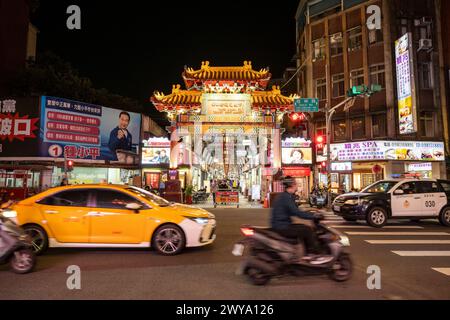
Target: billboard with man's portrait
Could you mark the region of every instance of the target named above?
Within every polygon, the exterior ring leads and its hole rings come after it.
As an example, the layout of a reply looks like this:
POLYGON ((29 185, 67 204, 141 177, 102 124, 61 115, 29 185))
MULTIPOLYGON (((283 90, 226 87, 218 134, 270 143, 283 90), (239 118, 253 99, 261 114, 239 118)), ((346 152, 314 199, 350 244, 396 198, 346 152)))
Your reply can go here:
POLYGON ((96 161, 108 161, 112 163, 139 164, 139 149, 141 118, 140 114, 60 98, 44 96, 41 99, 41 126, 40 135, 41 139, 40 156, 46 158, 63 158, 96 161))

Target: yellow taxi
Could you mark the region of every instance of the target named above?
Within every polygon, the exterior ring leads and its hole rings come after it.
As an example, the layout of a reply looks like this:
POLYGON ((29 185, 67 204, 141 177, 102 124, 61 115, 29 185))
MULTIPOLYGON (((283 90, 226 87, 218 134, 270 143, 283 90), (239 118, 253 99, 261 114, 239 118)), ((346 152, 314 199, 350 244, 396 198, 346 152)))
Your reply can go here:
POLYGON ((18 224, 22 226, 31 237, 34 249, 37 254, 44 252, 48 247, 93 247, 97 248, 114 247, 125 247, 129 248, 152 247, 162 255, 174 255, 180 252, 186 247, 195 247, 211 244, 215 239, 216 220, 214 215, 203 209, 170 202, 143 189, 131 186, 99 184, 100 185, 79 185, 56 187, 16 203, 10 208, 9 217, 12 213, 18 224))

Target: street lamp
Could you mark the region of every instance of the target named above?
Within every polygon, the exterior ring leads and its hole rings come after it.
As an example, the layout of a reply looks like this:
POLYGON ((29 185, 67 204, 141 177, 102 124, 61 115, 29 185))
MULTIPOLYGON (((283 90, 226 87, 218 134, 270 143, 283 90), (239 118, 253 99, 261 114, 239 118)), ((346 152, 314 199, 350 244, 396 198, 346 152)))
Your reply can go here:
POLYGON ((335 112, 339 107, 344 106, 344 111, 346 111, 352 107, 357 97, 369 97, 375 93, 381 91, 381 85, 371 85, 370 88, 365 85, 360 85, 358 86, 354 86, 347 91, 347 98, 335 106, 330 109, 327 104, 325 108, 326 128, 326 142, 327 158, 326 162, 327 178, 327 207, 331 208, 332 203, 331 196, 331 162, 330 156, 331 126, 331 119, 335 112))

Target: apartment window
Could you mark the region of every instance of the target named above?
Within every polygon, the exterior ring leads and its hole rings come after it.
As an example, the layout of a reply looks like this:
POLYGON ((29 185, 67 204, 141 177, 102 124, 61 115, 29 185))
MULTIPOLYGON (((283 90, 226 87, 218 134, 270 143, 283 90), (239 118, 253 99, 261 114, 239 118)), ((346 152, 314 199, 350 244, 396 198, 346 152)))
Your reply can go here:
POLYGON ((313 44, 314 58, 313 56, 314 61, 319 60, 321 60, 325 58, 325 38, 321 38, 313 42, 313 44))
POLYGON ((399 30, 400 36, 402 36, 408 32, 408 20, 406 19, 400 19, 399 24, 399 30))
POLYGON ((327 94, 326 89, 327 91, 326 84, 326 79, 324 78, 320 78, 322 79, 316 79, 316 97, 320 100, 326 100, 327 98, 327 94))
POLYGON ((369 67, 370 73, 370 84, 375 84, 379 85, 383 88, 385 88, 385 73, 384 64, 376 64, 378 65, 373 65, 369 67))
POLYGON ((426 137, 434 137, 434 112, 430 112, 426 111, 428 112, 421 112, 420 115, 420 130, 421 136, 426 137))
POLYGON ((362 69, 358 69, 356 70, 352 70, 350 73, 350 87, 362 85, 364 84, 364 70, 362 69))
POLYGON ((333 98, 341 97, 345 95, 345 82, 344 75, 343 73, 341 74, 337 74, 332 76, 332 82, 333 98))
POLYGON ((340 55, 343 53, 343 42, 342 33, 340 32, 330 36, 330 52, 332 57, 340 55))
POLYGON ((373 29, 375 30, 369 30, 368 33, 368 40, 369 44, 373 44, 383 42, 383 34, 382 30, 378 29, 373 29))
POLYGON ((334 131, 333 129, 334 137, 334 141, 338 141, 345 140, 346 138, 346 121, 344 120, 335 120, 337 121, 333 121, 333 125, 334 131))
POLYGON ((374 138, 378 138, 385 137, 386 135, 386 119, 387 119, 385 114, 380 114, 378 115, 373 115, 372 118, 372 137, 374 138))
POLYGON ((351 120, 351 125, 352 139, 364 139, 365 137, 365 122, 363 117, 359 118, 355 118, 351 120))
POLYGON ((418 65, 419 81, 421 90, 422 89, 432 89, 432 78, 431 67, 431 63, 419 63, 418 65))
POLYGON ((348 31, 348 51, 353 51, 358 50, 362 48, 362 29, 360 25, 359 27, 352 29, 348 31))

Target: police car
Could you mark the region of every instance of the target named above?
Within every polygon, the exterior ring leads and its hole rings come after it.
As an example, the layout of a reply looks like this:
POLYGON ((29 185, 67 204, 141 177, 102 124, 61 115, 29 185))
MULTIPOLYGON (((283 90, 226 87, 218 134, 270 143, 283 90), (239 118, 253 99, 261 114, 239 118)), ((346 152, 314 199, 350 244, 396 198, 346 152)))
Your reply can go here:
POLYGON ((370 226, 379 228, 384 226, 387 222, 389 218, 418 220, 423 219, 437 218, 442 225, 450 227, 450 180, 446 180, 393 179, 391 180, 382 180, 370 185, 357 193, 350 193, 338 196, 334 201, 332 208, 335 214, 341 216, 347 221, 366 220, 370 226))

